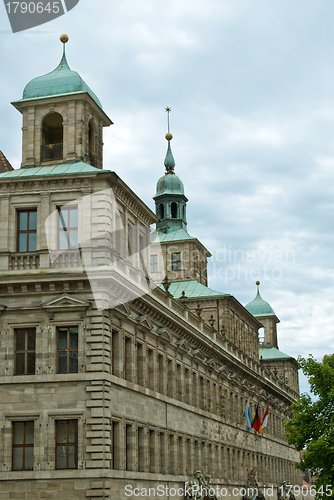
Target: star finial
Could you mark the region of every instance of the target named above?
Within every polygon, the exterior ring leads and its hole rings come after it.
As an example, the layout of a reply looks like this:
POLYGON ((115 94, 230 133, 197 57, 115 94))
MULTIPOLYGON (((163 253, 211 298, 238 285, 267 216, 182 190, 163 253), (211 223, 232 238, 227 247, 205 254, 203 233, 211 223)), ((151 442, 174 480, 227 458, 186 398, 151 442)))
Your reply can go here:
MULTIPOLYGON (((168 114, 168 134, 172 135, 170 133, 169 115, 170 111, 171 111, 171 107, 166 106, 168 107, 165 108, 165 110, 168 114)), ((172 139, 170 138, 168 139, 166 140, 168 140, 172 139)))

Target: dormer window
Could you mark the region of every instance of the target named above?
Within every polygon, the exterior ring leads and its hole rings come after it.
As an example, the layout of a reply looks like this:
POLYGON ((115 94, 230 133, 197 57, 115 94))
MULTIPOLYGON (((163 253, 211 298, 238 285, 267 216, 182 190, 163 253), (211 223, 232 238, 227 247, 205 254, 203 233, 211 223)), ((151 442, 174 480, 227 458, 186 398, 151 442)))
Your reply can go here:
POLYGON ((63 118, 59 113, 53 112, 47 115, 44 119, 42 123, 42 134, 41 157, 41 161, 47 161, 58 160, 63 158, 63 118))

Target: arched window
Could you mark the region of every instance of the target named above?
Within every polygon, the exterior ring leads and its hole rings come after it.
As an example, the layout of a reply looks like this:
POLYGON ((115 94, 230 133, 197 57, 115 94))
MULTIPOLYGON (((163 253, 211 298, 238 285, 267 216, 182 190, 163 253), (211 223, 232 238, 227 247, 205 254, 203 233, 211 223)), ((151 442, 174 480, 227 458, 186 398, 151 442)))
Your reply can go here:
POLYGON ((177 204, 176 202, 172 202, 171 205, 171 214, 172 218, 177 218, 177 204))
POLYGON ((89 157, 89 161, 92 166, 95 166, 96 160, 95 144, 94 137, 94 129, 93 120, 90 120, 88 130, 88 139, 89 157))
POLYGON ((161 220, 164 219, 164 206, 162 202, 159 206, 159 211, 158 215, 161 220))
POLYGON ((61 159, 63 158, 63 118, 59 113, 53 112, 47 115, 44 119, 42 123, 42 134, 41 157, 41 161, 47 161, 61 159))

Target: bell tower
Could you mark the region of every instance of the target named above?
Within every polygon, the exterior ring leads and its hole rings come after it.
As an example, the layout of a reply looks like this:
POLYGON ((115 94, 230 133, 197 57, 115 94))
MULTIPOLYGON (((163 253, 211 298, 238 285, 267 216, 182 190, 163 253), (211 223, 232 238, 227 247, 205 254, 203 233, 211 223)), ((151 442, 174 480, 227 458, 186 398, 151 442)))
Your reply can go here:
POLYGON ((277 325, 280 321, 276 315, 274 311, 268 302, 264 301, 260 294, 259 287, 261 282, 257 281, 256 283, 257 289, 257 293, 255 299, 246 305, 245 308, 263 325, 264 329, 264 347, 273 347, 278 349, 277 330, 277 325))
POLYGON ((164 176, 158 180, 156 194, 153 199, 155 200, 156 214, 160 220, 156 226, 157 230, 167 233, 182 229, 186 230, 187 223, 186 216, 186 204, 188 200, 184 193, 184 187, 182 182, 174 172, 175 162, 171 149, 171 141, 173 137, 170 132, 169 115, 171 108, 167 107, 166 111, 168 114, 168 131, 165 137, 168 142, 168 147, 164 162, 166 171, 164 176))
POLYGON ((45 75, 34 79, 28 83, 24 90, 22 99, 11 104, 23 114, 22 161, 21 168, 25 168, 37 166, 46 166, 83 161, 97 168, 102 169, 103 161, 103 128, 113 123, 104 112, 100 101, 76 71, 71 70, 66 59, 65 46, 69 39, 67 35, 63 35, 59 38, 63 44, 63 54, 59 65, 51 72, 45 75))
POLYGON ((206 249, 198 239, 189 235, 187 231, 186 206, 188 201, 184 193, 184 185, 174 171, 175 163, 171 148, 171 141, 173 137, 170 132, 169 115, 171 108, 167 106, 168 120, 168 131, 165 137, 168 142, 167 152, 165 157, 164 164, 166 170, 164 176, 158 180, 154 197, 156 213, 160 220, 156 223, 156 231, 151 234, 151 274, 156 281, 161 281, 166 278, 171 281, 195 280, 207 286, 207 258, 211 256, 210 252, 206 249), (155 244, 156 242, 162 250, 162 260, 158 255, 155 244))

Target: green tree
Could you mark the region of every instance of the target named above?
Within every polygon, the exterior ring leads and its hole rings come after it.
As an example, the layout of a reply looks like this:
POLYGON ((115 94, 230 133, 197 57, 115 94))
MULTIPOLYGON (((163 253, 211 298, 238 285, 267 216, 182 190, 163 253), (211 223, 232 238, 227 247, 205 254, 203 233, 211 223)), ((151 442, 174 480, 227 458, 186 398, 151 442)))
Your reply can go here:
POLYGON ((307 359, 300 357, 298 359, 299 365, 303 372, 308 378, 311 390, 315 397, 313 401, 309 394, 302 394, 297 403, 293 404, 294 416, 291 420, 285 423, 288 442, 295 445, 296 449, 300 451, 306 447, 306 451, 297 467, 302 470, 310 469, 311 473, 318 476, 315 486, 317 490, 323 491, 323 496, 317 494, 317 497, 325 499, 329 497, 334 498, 334 354, 324 356, 323 360, 319 363, 311 354, 307 359), (333 486, 325 490, 327 485, 333 486))

